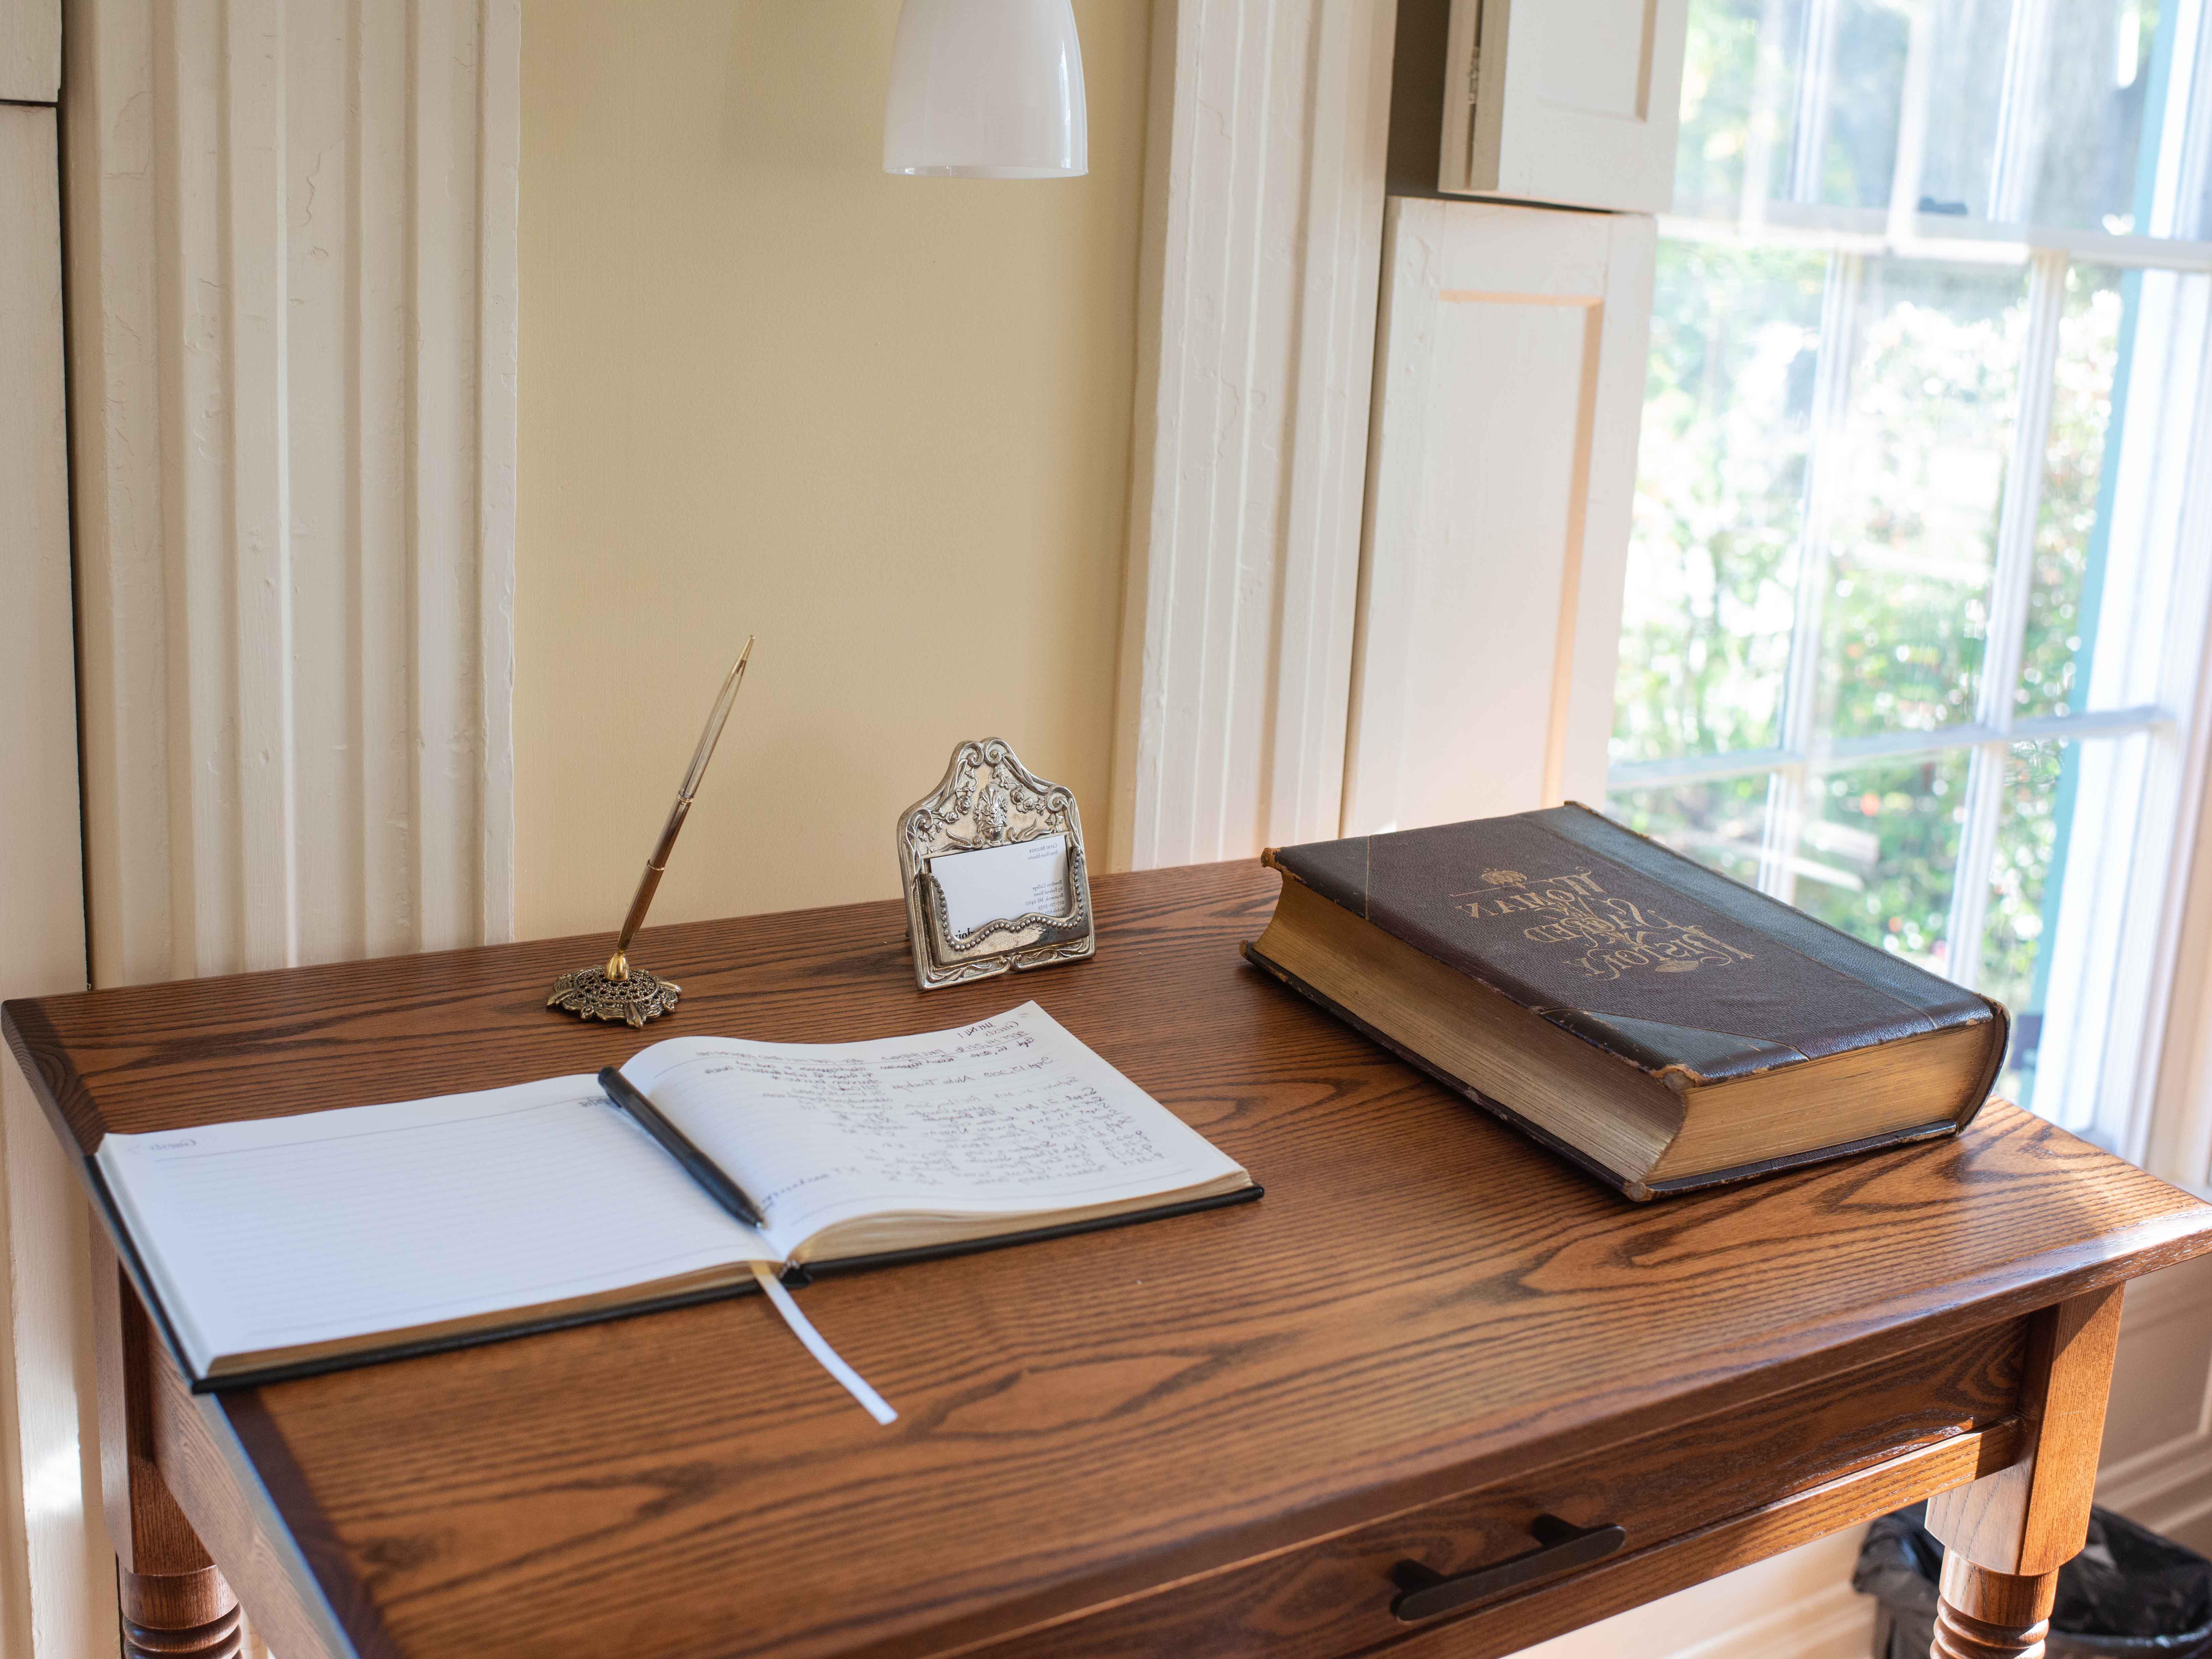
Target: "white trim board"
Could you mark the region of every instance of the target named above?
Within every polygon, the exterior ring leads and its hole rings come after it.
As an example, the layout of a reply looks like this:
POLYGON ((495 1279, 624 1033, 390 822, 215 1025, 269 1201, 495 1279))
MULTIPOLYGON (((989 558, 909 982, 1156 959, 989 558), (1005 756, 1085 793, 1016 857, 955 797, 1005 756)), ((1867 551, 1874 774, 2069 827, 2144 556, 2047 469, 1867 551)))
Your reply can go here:
MULTIPOLYGON (((0 105, 0 661, 7 665, 12 708, 0 834, 0 999, 82 989, 87 982, 80 861, 75 674, 68 501, 57 113, 51 106, 0 105)), ((12 1057, 0 1054, 0 1652, 63 1656, 93 1652, 115 1638, 113 1560, 97 1517, 100 1470, 91 1423, 97 1393, 82 1309, 90 1293, 86 1210, 67 1161, 12 1057)))
POLYGON ((1113 867, 1150 867, 1249 854, 1264 843, 1334 836, 1338 825, 1378 276, 1395 0, 1163 0, 1156 15, 1131 508, 1109 842, 1113 867))

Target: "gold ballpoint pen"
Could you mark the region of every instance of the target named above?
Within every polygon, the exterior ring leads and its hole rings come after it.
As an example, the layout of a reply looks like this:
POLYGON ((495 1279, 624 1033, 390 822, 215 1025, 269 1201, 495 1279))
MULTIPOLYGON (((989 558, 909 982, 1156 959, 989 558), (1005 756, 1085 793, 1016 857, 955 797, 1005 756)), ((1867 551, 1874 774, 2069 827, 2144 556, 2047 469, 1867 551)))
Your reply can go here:
POLYGON ((604 966, 592 966, 564 974, 556 981, 547 1003, 588 1018, 623 1021, 635 1027, 676 1007, 681 987, 629 964, 627 953, 651 906, 672 848, 690 808, 702 778, 731 713, 755 641, 750 636, 722 684, 619 933, 615 950, 604 966))

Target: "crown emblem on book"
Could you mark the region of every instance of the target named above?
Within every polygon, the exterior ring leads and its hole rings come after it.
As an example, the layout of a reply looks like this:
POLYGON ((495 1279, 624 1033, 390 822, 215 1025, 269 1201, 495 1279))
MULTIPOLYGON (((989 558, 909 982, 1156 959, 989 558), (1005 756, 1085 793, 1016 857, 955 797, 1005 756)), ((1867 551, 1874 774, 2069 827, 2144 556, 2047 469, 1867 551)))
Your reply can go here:
POLYGON ((1526 878, 1521 873, 1514 871, 1492 868, 1483 871, 1481 878, 1486 884, 1492 886, 1516 885, 1524 884, 1526 878))

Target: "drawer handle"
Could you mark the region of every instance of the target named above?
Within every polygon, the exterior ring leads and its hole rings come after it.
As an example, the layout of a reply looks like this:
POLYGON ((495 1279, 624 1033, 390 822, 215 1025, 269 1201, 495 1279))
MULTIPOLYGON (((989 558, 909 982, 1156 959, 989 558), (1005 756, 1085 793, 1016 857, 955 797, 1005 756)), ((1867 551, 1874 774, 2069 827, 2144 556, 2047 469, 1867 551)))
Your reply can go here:
POLYGON ((1449 1577, 1413 1560, 1401 1561, 1390 1572, 1401 1593, 1392 1602, 1391 1612, 1401 1621, 1412 1622, 1430 1618, 1512 1588, 1601 1559, 1621 1548, 1626 1534, 1617 1523, 1581 1528, 1553 1514, 1536 1516, 1528 1529, 1539 1540, 1537 1547, 1468 1573, 1449 1577))

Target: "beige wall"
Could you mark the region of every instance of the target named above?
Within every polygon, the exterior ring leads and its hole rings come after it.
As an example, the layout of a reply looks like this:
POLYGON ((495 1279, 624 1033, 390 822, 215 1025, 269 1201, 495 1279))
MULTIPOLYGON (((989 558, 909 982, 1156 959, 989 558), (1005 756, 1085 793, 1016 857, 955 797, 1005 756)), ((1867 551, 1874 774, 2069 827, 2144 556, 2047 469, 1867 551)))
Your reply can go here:
POLYGON ((933 786, 958 738, 1003 734, 1039 773, 1072 785, 1103 849, 1127 498, 1149 5, 1143 0, 1077 0, 1091 112, 1091 175, 1071 182, 893 179, 880 171, 882 106, 898 0, 526 0, 524 14, 517 742, 518 921, 525 938, 615 926, 722 672, 747 631, 760 636, 750 678, 654 911, 659 921, 895 894, 894 816, 933 786))

